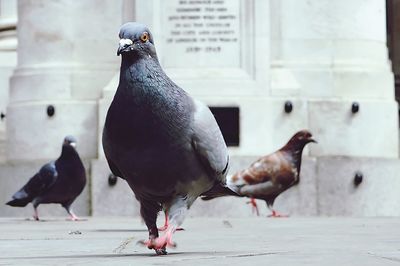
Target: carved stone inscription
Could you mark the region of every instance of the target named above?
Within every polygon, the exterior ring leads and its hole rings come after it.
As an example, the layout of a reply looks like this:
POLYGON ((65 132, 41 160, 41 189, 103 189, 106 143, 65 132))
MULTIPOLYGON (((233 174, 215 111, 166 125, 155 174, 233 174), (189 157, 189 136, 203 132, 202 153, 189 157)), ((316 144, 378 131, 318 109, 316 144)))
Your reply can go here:
POLYGON ((162 1, 164 18, 165 23, 162 28, 166 35, 164 47, 165 59, 163 63, 167 67, 239 67, 240 61, 240 12, 239 0, 169 0, 167 1, 162 1))

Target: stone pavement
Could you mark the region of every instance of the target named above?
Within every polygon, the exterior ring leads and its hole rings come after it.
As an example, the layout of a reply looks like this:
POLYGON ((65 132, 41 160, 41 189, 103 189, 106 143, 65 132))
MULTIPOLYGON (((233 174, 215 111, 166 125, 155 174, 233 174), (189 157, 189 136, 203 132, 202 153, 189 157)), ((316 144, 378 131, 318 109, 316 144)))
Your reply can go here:
POLYGON ((89 218, 85 221, 75 222, 66 221, 62 218, 46 218, 39 222, 17 218, 0 218, 0 265, 325 265, 400 265, 400 218, 280 218, 274 219, 262 217, 238 218, 188 218, 184 224, 185 231, 176 232, 174 241, 179 245, 174 249, 169 249, 169 256, 156 256, 154 252, 136 243, 147 236, 147 232, 140 220, 125 217, 111 218, 89 218))

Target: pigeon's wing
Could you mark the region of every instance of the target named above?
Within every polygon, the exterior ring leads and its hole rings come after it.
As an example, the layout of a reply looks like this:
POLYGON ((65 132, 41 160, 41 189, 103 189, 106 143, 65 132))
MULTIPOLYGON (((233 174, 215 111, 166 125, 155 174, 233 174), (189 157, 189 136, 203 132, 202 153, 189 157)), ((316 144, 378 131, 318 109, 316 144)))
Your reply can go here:
POLYGON ((49 189, 55 182, 58 176, 54 161, 45 165, 39 170, 38 174, 33 177, 29 181, 25 186, 25 191, 26 191, 31 194, 39 195, 43 193, 49 189))
POLYGON ((289 187, 293 183, 295 174, 294 169, 283 153, 280 150, 274 153, 263 157, 256 161, 248 168, 236 174, 229 179, 227 185, 239 195, 259 198, 263 198, 279 193, 289 187))
POLYGON ((23 187, 12 196, 13 200, 7 203, 8 205, 13 206, 24 206, 30 202, 36 197, 42 194, 48 190, 55 182, 57 178, 58 174, 55 167, 55 163, 52 162, 45 165, 40 169, 38 173, 33 176, 23 187))
POLYGON ((24 191, 28 194, 33 196, 34 197, 39 195, 43 193, 49 189, 55 182, 57 178, 58 174, 56 170, 54 162, 47 164, 43 166, 35 176, 31 178, 28 182, 23 188, 24 191))
POLYGON ((194 118, 192 127, 193 131, 192 141, 192 145, 199 159, 210 174, 216 176, 218 180, 224 183, 229 161, 227 149, 226 145, 219 127, 213 115, 207 106, 196 100, 194 100, 195 107, 194 118))
POLYGON ((245 185, 250 185, 261 184, 269 181, 276 182, 276 177, 280 175, 284 165, 286 165, 285 160, 279 151, 272 154, 262 157, 250 165, 248 168, 241 171, 232 176, 228 181, 229 185, 233 187, 234 186, 241 187, 245 185))
POLYGON ((266 197, 272 194, 274 194, 280 191, 283 187, 281 184, 277 184, 272 182, 273 181, 267 181, 265 182, 252 185, 246 185, 242 186, 238 192, 241 196, 246 196, 250 197, 261 198, 266 197))

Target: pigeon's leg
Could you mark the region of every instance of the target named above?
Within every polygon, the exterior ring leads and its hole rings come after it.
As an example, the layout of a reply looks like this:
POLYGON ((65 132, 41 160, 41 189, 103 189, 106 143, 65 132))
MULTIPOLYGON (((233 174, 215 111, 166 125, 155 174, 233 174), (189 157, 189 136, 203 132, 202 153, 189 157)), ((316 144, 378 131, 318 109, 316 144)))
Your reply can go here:
POLYGON ((268 217, 277 218, 284 218, 289 217, 289 215, 281 214, 275 211, 272 207, 272 205, 270 205, 267 203, 268 208, 271 210, 271 214, 269 215, 268 216, 268 217))
MULTIPOLYGON (((165 231, 168 227, 169 222, 167 221, 169 221, 168 216, 168 211, 166 210, 164 211, 165 217, 164 225, 161 227, 157 229, 160 231, 165 231)), ((177 228, 176 231, 178 231, 185 230, 183 228, 177 228)))
POLYGON ((259 215, 259 210, 256 202, 254 198, 251 198, 250 201, 247 202, 247 204, 251 204, 252 208, 252 212, 254 213, 255 211, 258 217, 259 215))
POLYGON ((39 221, 39 217, 37 207, 39 206, 34 205, 34 210, 33 219, 37 221, 39 221))
POLYGON ((68 203, 66 204, 62 204, 62 205, 66 210, 69 215, 69 216, 68 220, 75 221, 80 221, 81 219, 77 216, 76 216, 72 210, 71 205, 73 203, 68 203))
POLYGON ((149 239, 145 241, 138 241, 138 243, 140 243, 146 246, 150 249, 154 249, 157 255, 165 255, 167 254, 166 249, 166 245, 158 245, 156 242, 156 238, 157 240, 159 236, 158 229, 156 223, 157 218, 157 214, 160 208, 159 204, 158 204, 154 202, 149 202, 141 201, 141 207, 140 211, 143 218, 148 229, 149 235, 149 239))
POLYGON ((168 212, 166 209, 164 212, 165 218, 164 225, 161 227, 157 229, 160 231, 165 231, 167 229, 168 225, 168 212))
POLYGON ((168 216, 168 220, 169 222, 167 228, 162 236, 156 239, 155 241, 156 245, 163 246, 168 246, 175 247, 176 245, 172 240, 172 236, 179 227, 182 224, 187 212, 188 208, 187 204, 184 198, 180 197, 176 197, 169 205, 168 216))

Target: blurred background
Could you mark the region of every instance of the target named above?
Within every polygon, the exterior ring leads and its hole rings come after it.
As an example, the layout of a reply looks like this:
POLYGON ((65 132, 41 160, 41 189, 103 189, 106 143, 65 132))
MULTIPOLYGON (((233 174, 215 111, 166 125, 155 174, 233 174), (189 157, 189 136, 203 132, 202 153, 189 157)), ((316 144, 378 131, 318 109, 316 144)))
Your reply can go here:
MULTIPOLYGON (((3 204, 32 176, 42 164, 59 156, 63 138, 70 133, 78 139, 77 149, 85 163, 90 183, 73 206, 77 214, 99 216, 122 215, 139 216, 138 205, 124 180, 113 181, 101 147, 101 136, 105 115, 118 83, 120 58, 116 56, 119 26, 126 21, 137 21, 147 24, 153 33, 160 62, 169 76, 193 96, 207 103, 216 117, 228 145, 231 158, 231 173, 246 167, 258 157, 272 152, 284 145, 295 132, 301 129, 309 129, 319 143, 308 147, 304 153, 300 184, 281 195, 274 206, 276 210, 296 216, 400 216, 399 110, 397 101, 400 97, 400 0, 167 0, 86 0, 80 1, 58 0, 0 0, 0 216, 30 216, 32 208, 11 208, 3 204)), ((244 198, 222 198, 211 202, 195 202, 190 216, 228 216, 245 217, 254 214, 244 198)), ((60 207, 40 205, 40 212, 46 215, 65 215, 60 207)), ((263 216, 267 213, 267 207, 261 209, 263 216)))

